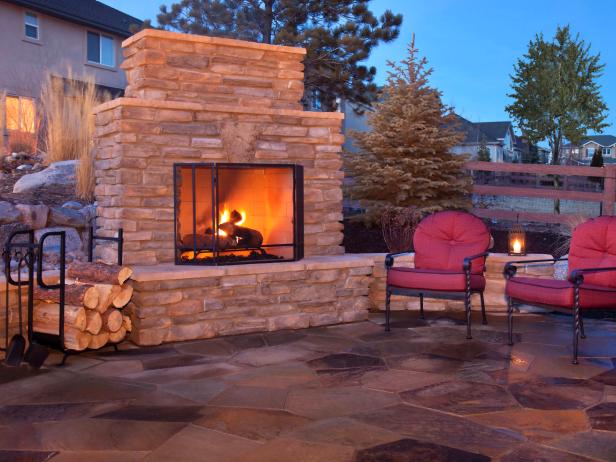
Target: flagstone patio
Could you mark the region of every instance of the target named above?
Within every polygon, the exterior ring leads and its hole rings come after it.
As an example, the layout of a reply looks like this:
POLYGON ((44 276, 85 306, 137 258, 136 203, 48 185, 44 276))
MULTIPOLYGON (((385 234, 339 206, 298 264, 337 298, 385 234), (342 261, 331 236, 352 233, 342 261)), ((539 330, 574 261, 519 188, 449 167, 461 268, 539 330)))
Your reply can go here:
POLYGON ((587 339, 582 341, 580 365, 570 365, 570 317, 532 313, 515 317, 516 346, 507 347, 505 317, 491 316, 487 327, 474 320, 474 340, 466 341, 462 319, 456 320, 448 313, 429 313, 428 321, 420 321, 415 314, 395 313, 392 333, 384 333, 379 314, 367 322, 301 330, 236 336, 143 348, 123 344, 119 353, 108 350, 71 357, 65 368, 51 367, 38 372, 2 367, 0 371, 0 460, 5 461, 263 461, 507 461, 616 461, 616 322, 586 320, 587 339))

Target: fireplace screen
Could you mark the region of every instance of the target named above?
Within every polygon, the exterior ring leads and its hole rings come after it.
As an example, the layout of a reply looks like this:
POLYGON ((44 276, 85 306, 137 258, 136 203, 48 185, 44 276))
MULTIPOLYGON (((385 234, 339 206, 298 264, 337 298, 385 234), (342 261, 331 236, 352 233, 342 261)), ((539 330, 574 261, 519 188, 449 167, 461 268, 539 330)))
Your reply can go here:
POLYGON ((189 164, 174 164, 176 264, 195 264, 214 265, 271 262, 297 260, 303 258, 303 167, 296 165, 252 164, 189 164))

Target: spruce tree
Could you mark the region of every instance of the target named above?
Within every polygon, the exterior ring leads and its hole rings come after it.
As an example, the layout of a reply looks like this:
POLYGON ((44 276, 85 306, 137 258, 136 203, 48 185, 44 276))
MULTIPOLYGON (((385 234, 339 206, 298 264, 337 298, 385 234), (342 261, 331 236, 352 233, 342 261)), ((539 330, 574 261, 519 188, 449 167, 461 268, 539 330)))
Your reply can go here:
POLYGON ((602 167, 604 166, 604 162, 602 153, 602 149, 603 148, 600 147, 596 148, 592 158, 591 161, 590 166, 593 167, 602 167))
POLYGON ((487 145, 485 137, 484 135, 481 139, 479 148, 477 152, 477 161, 481 161, 490 162, 491 160, 490 152, 487 146, 487 145))
POLYGON ((375 105, 375 110, 367 117, 372 131, 352 133, 360 152, 347 156, 347 165, 351 177, 349 191, 352 199, 360 200, 367 209, 366 218, 374 223, 384 208, 391 207, 399 208, 416 207, 423 213, 449 208, 462 208, 468 206, 468 196, 471 187, 470 178, 462 171, 467 156, 451 154, 450 149, 462 140, 463 135, 457 129, 456 118, 451 107, 444 105, 441 99, 441 92, 430 86, 428 80, 432 72, 425 57, 419 57, 414 36, 408 48, 408 57, 399 63, 387 62, 390 69, 380 102, 375 105))

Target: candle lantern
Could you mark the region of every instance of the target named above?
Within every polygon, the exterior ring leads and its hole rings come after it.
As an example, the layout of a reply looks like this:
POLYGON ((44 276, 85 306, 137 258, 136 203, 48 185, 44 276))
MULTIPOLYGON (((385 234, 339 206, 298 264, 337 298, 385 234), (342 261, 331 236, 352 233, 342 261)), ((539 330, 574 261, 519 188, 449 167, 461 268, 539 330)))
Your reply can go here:
POLYGON ((514 256, 522 256, 526 255, 526 235, 524 230, 522 226, 517 222, 512 225, 512 227, 508 234, 508 239, 509 255, 514 256))

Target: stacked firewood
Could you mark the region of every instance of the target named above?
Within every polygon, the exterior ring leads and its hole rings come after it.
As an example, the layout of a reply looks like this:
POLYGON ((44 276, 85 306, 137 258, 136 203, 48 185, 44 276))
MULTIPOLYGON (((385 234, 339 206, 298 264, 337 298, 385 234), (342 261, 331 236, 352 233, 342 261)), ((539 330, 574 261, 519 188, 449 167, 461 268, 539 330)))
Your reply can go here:
MULTIPOLYGON (((100 263, 74 262, 67 269, 67 284, 65 288, 64 341, 66 349, 81 351, 87 348, 97 349, 109 344, 117 343, 123 340, 132 327, 130 318, 121 311, 127 305, 133 295, 133 287, 126 283, 133 273, 130 267, 100 263)), ((58 335, 60 310, 59 305, 59 290, 36 288, 34 295, 35 303, 33 321, 33 331, 58 335)))

